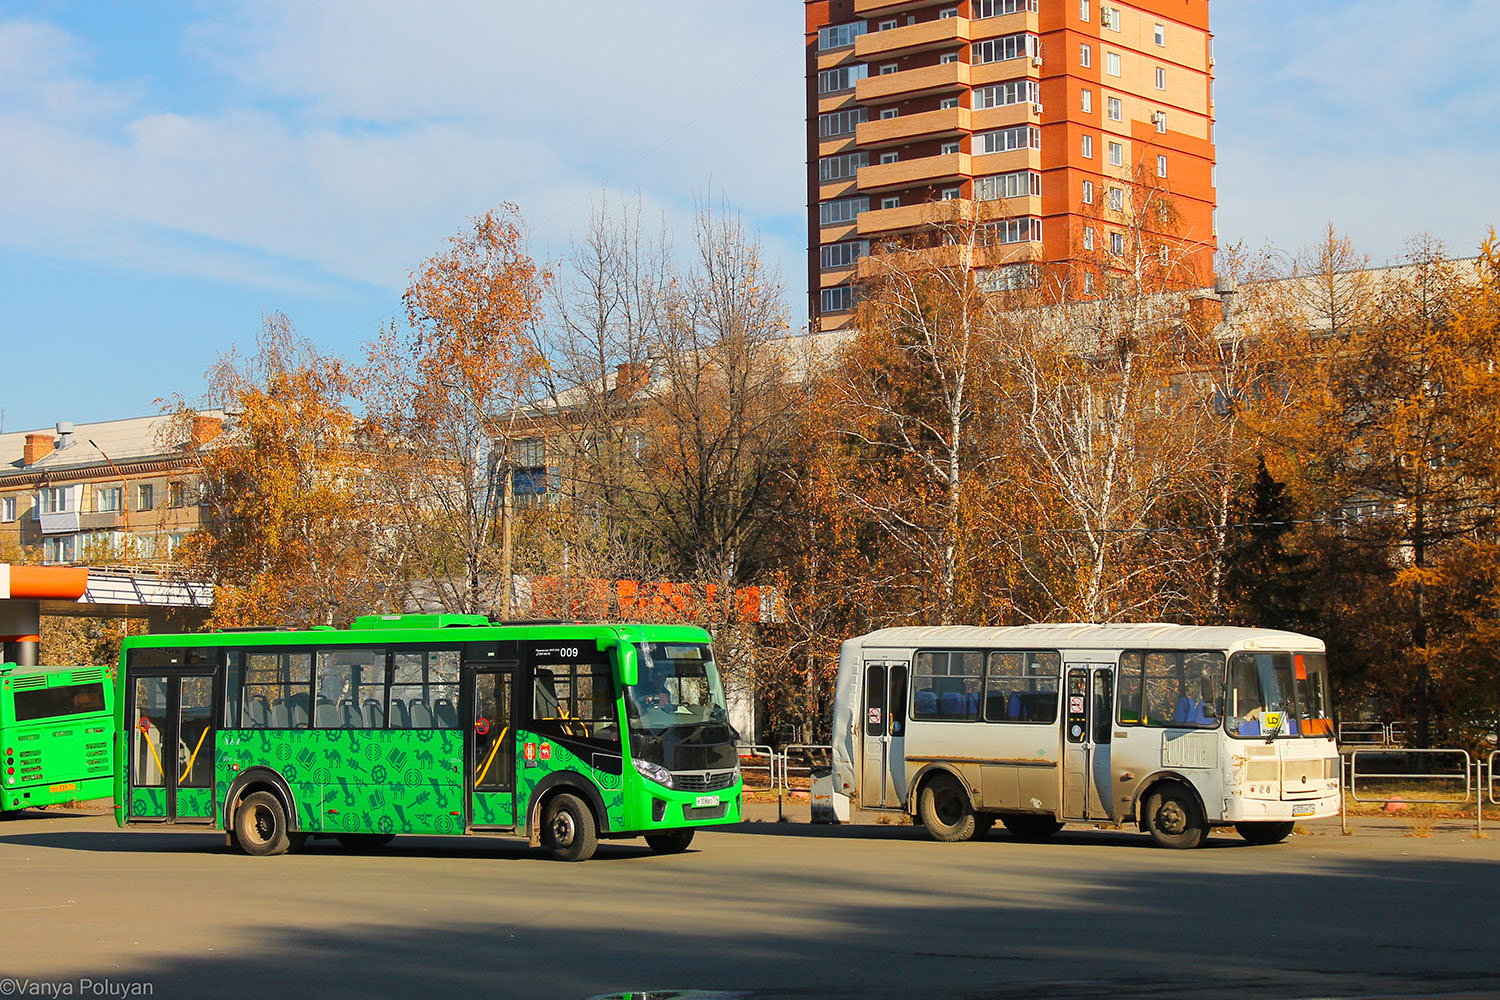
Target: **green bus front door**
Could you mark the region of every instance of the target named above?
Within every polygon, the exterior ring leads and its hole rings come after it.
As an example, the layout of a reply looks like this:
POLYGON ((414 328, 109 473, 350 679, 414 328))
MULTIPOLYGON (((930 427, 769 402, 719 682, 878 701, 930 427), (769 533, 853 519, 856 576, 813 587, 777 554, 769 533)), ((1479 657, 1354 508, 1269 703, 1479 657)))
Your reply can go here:
POLYGON ((515 754, 516 736, 512 722, 514 670, 477 670, 473 675, 466 743, 469 749, 467 756, 468 789, 470 793, 469 822, 474 829, 512 828, 515 824, 515 754))
POLYGON ((136 674, 132 676, 127 717, 131 722, 129 745, 127 806, 130 819, 209 823, 214 819, 213 777, 214 773, 213 675, 209 673, 136 674))

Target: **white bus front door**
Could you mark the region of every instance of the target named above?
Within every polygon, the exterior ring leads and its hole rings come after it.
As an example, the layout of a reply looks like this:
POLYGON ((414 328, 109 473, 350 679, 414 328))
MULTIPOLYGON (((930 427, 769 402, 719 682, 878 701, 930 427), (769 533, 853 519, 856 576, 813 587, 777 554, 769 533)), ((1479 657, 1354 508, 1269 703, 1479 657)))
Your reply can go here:
POLYGON ((1067 820, 1099 820, 1111 818, 1109 805, 1112 793, 1110 752, 1114 688, 1112 667, 1069 663, 1066 673, 1063 720, 1064 765, 1063 770, 1063 818, 1067 820))
POLYGON ((904 744, 908 669, 906 663, 868 662, 864 665, 863 749, 860 805, 864 808, 896 808, 902 806, 906 775, 904 744))

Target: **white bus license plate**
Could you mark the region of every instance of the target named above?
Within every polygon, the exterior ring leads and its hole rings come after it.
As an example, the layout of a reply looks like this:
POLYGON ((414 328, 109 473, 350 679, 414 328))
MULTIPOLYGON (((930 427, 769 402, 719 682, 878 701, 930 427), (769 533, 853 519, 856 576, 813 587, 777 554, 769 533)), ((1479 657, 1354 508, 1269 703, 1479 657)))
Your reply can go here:
POLYGON ((1316 803, 1295 803, 1292 808, 1292 814, 1293 818, 1310 816, 1314 815, 1316 811, 1316 803))
POLYGON ((718 805, 720 801, 719 797, 715 795, 698 795, 695 800, 695 808, 712 807, 718 805))

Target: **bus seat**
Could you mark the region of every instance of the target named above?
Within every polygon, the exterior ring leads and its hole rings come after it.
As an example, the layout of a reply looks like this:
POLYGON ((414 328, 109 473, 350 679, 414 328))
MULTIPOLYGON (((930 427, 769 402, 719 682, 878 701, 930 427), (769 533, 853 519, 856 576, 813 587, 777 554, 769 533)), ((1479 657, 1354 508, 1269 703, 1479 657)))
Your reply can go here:
POLYGON ((980 695, 978 691, 966 692, 964 699, 966 714, 971 717, 977 717, 979 712, 980 702, 980 695))
POLYGON ((307 706, 305 700, 301 703, 293 702, 290 706, 290 722, 292 728, 308 728, 309 715, 307 706))
POLYGON ((289 727, 289 712, 285 703, 279 702, 272 707, 269 717, 269 728, 278 729, 284 729, 289 727))
POLYGON ((337 707, 331 703, 324 701, 318 703, 315 708, 315 715, 316 729, 334 729, 343 728, 343 716, 337 707))
POLYGON ((1196 710, 1198 703, 1192 698, 1184 696, 1177 702, 1173 712, 1172 721, 1176 723, 1186 723, 1190 721, 1196 710))
POLYGON ((1013 693, 1009 701, 1007 716, 1008 720, 1021 720, 1028 715, 1023 711, 1023 700, 1020 692, 1013 693))
POLYGON ((431 710, 424 700, 414 699, 409 703, 411 729, 430 729, 435 728, 431 710))
POLYGON ((938 699, 936 693, 930 689, 924 689, 916 692, 914 698, 914 705, 915 713, 921 715, 935 715, 938 707, 938 699))
POLYGON ((434 702, 433 710, 438 728, 449 729, 454 729, 458 728, 456 709, 449 699, 439 699, 434 702))
POLYGON ((1217 726, 1218 718, 1206 701, 1198 701, 1189 717, 1186 721, 1192 725, 1201 726, 1217 726))
POLYGON ((1009 705, 1012 699, 1003 691, 988 691, 985 698, 985 718, 990 721, 1000 721, 1007 719, 1009 705))
POLYGON ((1294 718, 1289 718, 1287 721, 1289 735, 1296 736, 1300 735, 1300 729, 1298 720, 1294 718))
POLYGON ((410 721, 408 709, 404 702, 393 697, 390 704, 390 714, 388 728, 393 729, 410 729, 410 721))
POLYGON ((343 728, 363 728, 363 719, 359 708, 353 700, 349 699, 340 700, 339 706, 343 719, 343 728))
POLYGON ((959 691, 947 691, 942 693, 941 700, 942 714, 949 716, 964 716, 964 693, 959 691))
POLYGON ((263 729, 268 727, 270 715, 269 703, 266 697, 262 695, 252 697, 246 704, 245 709, 244 728, 250 728, 263 729))
POLYGON ((380 702, 374 699, 367 699, 363 706, 364 724, 366 728, 376 729, 384 727, 384 713, 380 702))
POLYGON ((1262 729, 1259 719, 1242 719, 1238 721, 1237 735, 1244 737, 1258 737, 1262 735, 1262 729))

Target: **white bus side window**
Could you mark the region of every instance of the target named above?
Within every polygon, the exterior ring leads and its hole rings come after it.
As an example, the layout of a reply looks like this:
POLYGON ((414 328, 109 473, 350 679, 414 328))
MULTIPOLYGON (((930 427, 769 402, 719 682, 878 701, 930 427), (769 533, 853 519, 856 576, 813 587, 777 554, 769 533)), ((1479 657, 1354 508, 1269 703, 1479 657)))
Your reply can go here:
POLYGON ((994 651, 989 654, 984 704, 986 722, 1016 722, 1055 723, 1060 659, 1058 653, 1047 651, 994 651))

